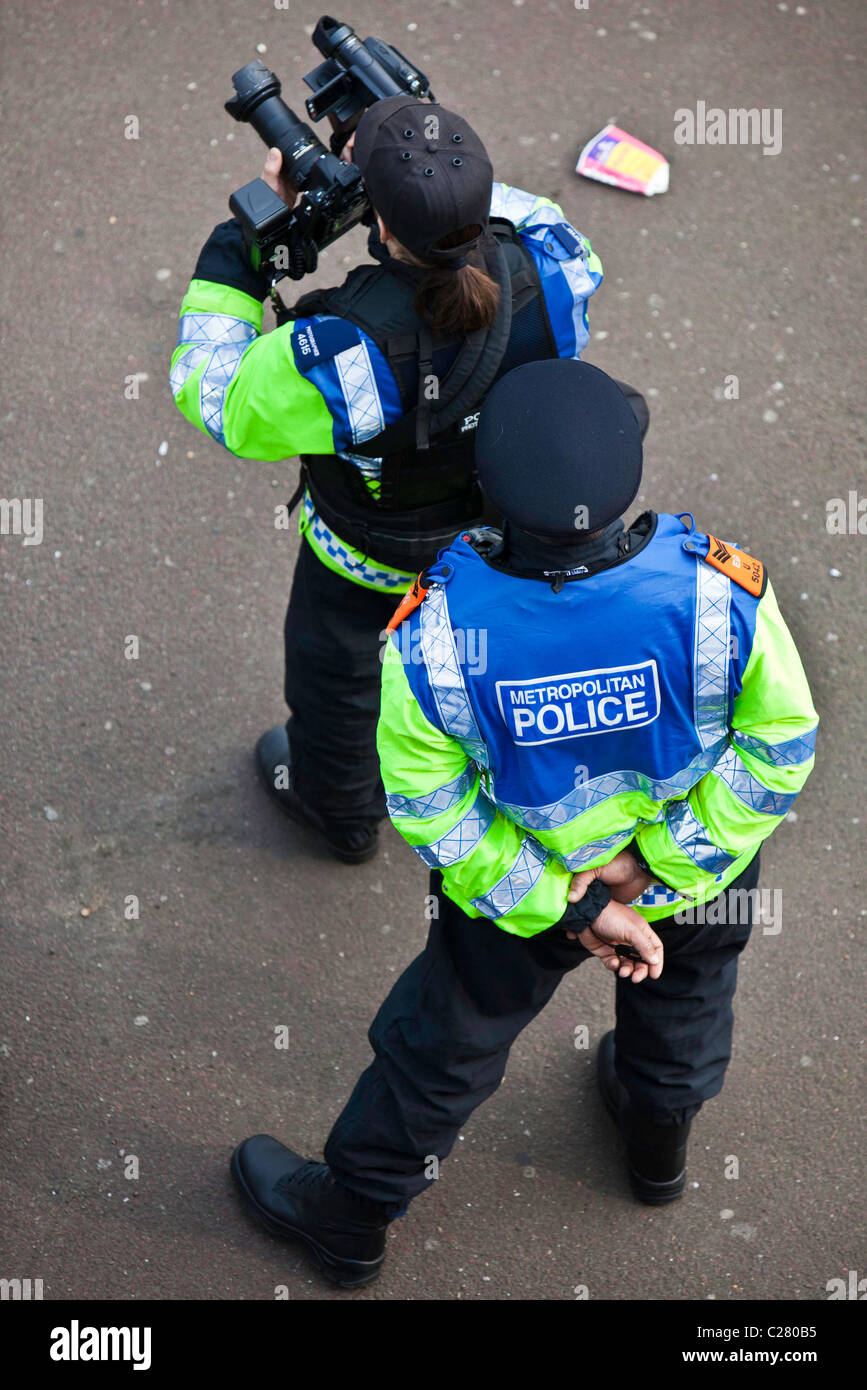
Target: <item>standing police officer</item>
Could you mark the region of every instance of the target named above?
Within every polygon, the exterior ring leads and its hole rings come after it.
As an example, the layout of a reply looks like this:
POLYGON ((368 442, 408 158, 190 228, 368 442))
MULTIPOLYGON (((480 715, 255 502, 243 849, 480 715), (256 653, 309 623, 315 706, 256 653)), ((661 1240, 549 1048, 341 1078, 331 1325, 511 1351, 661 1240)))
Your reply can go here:
POLYGON ((390 816, 430 869, 437 908, 425 949, 394 986, 369 1032, 376 1057, 359 1080, 325 1147, 326 1164, 304 1159, 266 1135, 245 1140, 233 1157, 233 1173, 252 1208, 276 1231, 305 1239, 324 1272, 345 1286, 370 1281, 382 1265, 387 1223, 431 1182, 471 1112, 499 1086, 512 1042, 547 1003, 564 974, 592 953, 617 975, 617 1026, 599 1046, 601 1091, 624 1137, 634 1193, 646 1203, 671 1202, 684 1190, 687 1137, 692 1117, 721 1088, 730 1055, 738 956, 750 934, 760 844, 783 820, 811 769, 817 719, 799 658, 760 562, 697 529, 692 518, 646 512, 627 530, 620 518, 639 490, 642 449, 636 420, 615 382, 588 364, 562 360, 521 365, 495 386, 482 410, 476 444, 480 483, 505 520, 504 532, 465 534, 444 550, 402 605, 384 669, 379 742, 390 816))
MULTIPOLYGON (((473 467, 473 435, 481 402, 494 380, 521 363, 542 358, 578 358, 588 339, 587 304, 602 280, 602 263, 553 202, 495 182, 484 145, 465 120, 442 107, 397 94, 365 110, 349 145, 377 215, 368 248, 376 263, 356 268, 341 287, 304 294, 277 331, 260 337, 265 279, 251 268, 236 221, 218 226, 204 248, 182 307, 179 342, 172 362, 172 388, 181 412, 238 456, 270 460, 301 454, 301 545, 285 626, 285 696, 293 717, 258 741, 256 761, 266 786, 287 813, 322 832, 334 854, 353 863, 369 857, 377 848, 377 823, 386 813, 375 740, 381 679, 380 638, 399 597, 458 531, 481 522, 484 507, 473 467)), ((291 203, 296 191, 279 184, 280 154, 275 149, 266 162, 265 179, 291 203)), ((625 386, 645 427, 648 415, 642 398, 625 386)))

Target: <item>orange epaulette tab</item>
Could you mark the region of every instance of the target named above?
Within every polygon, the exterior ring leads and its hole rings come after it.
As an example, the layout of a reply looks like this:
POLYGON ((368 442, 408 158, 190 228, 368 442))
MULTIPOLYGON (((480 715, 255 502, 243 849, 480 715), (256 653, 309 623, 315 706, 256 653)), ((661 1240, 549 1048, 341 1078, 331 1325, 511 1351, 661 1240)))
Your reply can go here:
POLYGON ((765 581, 765 572, 763 564, 743 551, 735 549, 708 533, 709 548, 705 560, 723 573, 731 580, 755 596, 760 597, 763 593, 765 581))
POLYGON ((424 600, 428 592, 429 587, 422 584, 422 574, 420 574, 412 586, 404 596, 386 628, 386 634, 393 634, 400 625, 424 600))

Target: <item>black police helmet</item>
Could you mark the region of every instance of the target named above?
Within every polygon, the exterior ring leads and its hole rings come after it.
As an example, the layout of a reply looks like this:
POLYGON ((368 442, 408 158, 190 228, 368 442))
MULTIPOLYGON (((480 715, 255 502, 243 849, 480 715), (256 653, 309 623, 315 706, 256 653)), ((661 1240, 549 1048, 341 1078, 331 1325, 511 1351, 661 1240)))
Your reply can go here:
POLYGON ((496 511, 520 529, 552 538, 577 538, 600 529, 622 515, 636 496, 642 476, 642 442, 637 419, 618 384, 598 368, 575 359, 533 361, 512 369, 493 386, 481 410, 474 444, 480 484, 496 511))

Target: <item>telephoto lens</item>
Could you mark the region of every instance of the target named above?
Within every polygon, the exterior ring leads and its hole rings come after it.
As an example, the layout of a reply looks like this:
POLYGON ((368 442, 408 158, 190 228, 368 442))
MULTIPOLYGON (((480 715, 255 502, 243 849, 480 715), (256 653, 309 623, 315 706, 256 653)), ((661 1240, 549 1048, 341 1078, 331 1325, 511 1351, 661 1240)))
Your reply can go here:
POLYGON ((307 124, 298 119, 282 99, 280 80, 257 59, 237 71, 231 79, 237 95, 225 103, 225 110, 237 121, 251 124, 268 148, 279 147, 283 158, 281 174, 292 186, 301 191, 305 189, 312 167, 328 151, 307 124))

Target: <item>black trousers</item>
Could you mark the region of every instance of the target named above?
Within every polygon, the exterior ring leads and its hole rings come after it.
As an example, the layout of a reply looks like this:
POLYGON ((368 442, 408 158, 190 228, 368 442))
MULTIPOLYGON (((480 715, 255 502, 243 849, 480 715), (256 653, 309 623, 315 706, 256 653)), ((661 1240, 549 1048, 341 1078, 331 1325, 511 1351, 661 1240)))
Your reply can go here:
POLYGON ((300 797, 338 827, 384 819, 386 809, 376 744, 376 730, 380 705, 383 644, 379 638, 403 596, 402 591, 387 593, 366 589, 324 566, 307 542, 302 540, 285 621, 285 698, 292 714, 287 724, 294 786, 300 797))
MULTIPOLYGON (((563 976, 590 954, 558 928, 528 939, 511 936, 485 918, 469 919, 440 891, 441 877, 433 873, 430 888, 439 905, 424 950, 398 979, 374 1020, 368 1036, 376 1057, 359 1079, 326 1144, 325 1157, 338 1179, 350 1188, 398 1213, 434 1179, 424 1171, 431 1158, 445 1159, 470 1114, 498 1088, 504 1074, 511 1044, 551 998, 563 976)), ((730 1057, 738 957, 750 935, 753 911, 731 911, 733 890, 749 890, 758 883, 758 855, 720 899, 720 922, 680 926, 672 917, 653 924, 666 949, 661 978, 636 984, 616 979, 616 1068, 634 1103, 658 1123, 682 1123, 721 1090, 730 1057)))

